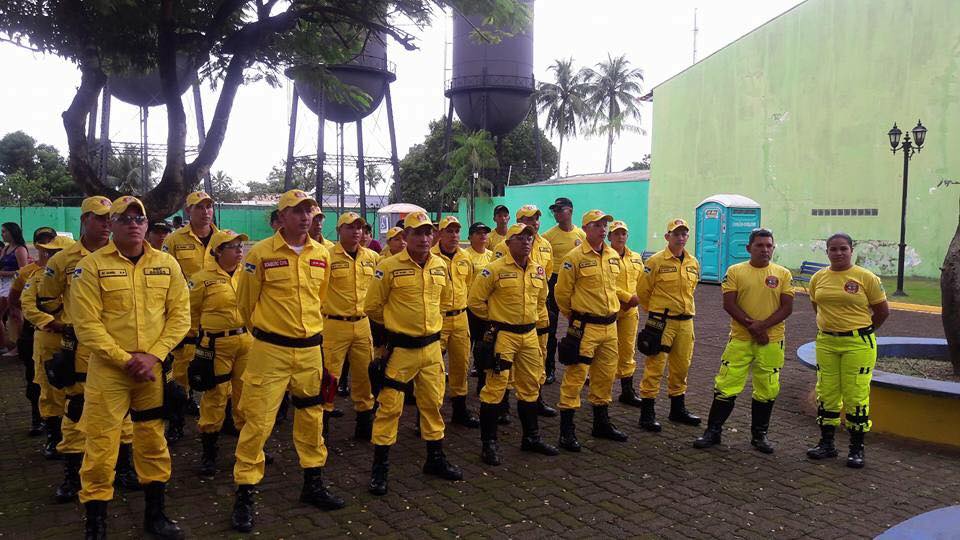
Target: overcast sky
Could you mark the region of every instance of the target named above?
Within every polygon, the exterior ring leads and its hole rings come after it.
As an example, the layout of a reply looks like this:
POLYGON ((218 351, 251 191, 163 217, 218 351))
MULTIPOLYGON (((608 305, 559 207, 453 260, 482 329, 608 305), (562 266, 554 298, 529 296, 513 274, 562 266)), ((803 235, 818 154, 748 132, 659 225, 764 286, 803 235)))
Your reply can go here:
MULTIPOLYGON (((578 66, 593 65, 610 55, 626 54, 632 65, 645 71, 645 92, 691 65, 693 52, 693 18, 697 9, 697 59, 702 59, 758 26, 798 4, 800 0, 560 0, 538 0, 535 9, 535 78, 549 80, 548 66, 557 58, 572 56, 578 66)), ((7 44, 0 44, 0 64, 6 77, 0 88, 0 135, 21 129, 40 141, 53 144, 65 153, 66 143, 60 113, 69 105, 79 81, 79 73, 73 65, 54 57, 38 55, 7 44)), ((226 140, 213 170, 222 170, 239 182, 264 179, 271 168, 285 158, 291 96, 290 84, 278 89, 261 83, 241 87, 235 102, 226 140)), ((392 88, 400 158, 426 135, 428 121, 444 115, 444 33, 451 26, 438 19, 433 26, 418 33, 420 50, 410 53, 391 43, 389 58, 397 64, 397 79, 392 88)), ((602 171, 605 155, 605 137, 581 138, 565 142, 561 172, 575 174, 602 171)), ((618 171, 649 152, 653 132, 652 105, 644 104, 641 124, 647 135, 624 134, 614 147, 613 166, 618 171)), ((111 141, 139 141, 139 109, 113 100, 111 118, 111 141)), ((364 121, 365 154, 377 156, 390 156, 385 104, 364 121)), ((316 153, 317 118, 301 105, 296 140, 296 154, 316 153)), ((149 114, 150 142, 163 143, 166 135, 164 109, 155 107, 149 114)), ((202 107, 209 123, 217 96, 204 86, 202 107)), ((196 144, 193 104, 188 92, 186 102, 191 143, 196 144)), ((348 124, 346 136, 346 154, 356 154, 356 133, 348 124)), ((334 153, 335 125, 327 123, 326 150, 334 153)))

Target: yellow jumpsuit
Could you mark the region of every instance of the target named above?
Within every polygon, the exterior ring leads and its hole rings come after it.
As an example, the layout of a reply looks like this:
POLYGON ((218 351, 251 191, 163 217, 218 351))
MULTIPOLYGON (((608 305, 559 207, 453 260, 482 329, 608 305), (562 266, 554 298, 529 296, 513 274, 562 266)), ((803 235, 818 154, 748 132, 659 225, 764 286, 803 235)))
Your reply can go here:
POLYGON ((25 285, 21 295, 21 307, 25 319, 35 326, 33 358, 35 373, 34 382, 40 386, 41 391, 39 405, 41 416, 45 418, 63 415, 65 404, 65 395, 63 389, 55 388, 48 382, 44 368, 43 362, 52 358, 54 353, 59 350, 61 343, 61 334, 50 329, 48 325, 55 321, 60 322, 61 311, 51 314, 40 310, 37 305, 37 288, 43 276, 42 271, 33 274, 25 285))
MULTIPOLYGON (((636 369, 635 357, 639 318, 639 309, 635 306, 626 310, 619 310, 617 324, 619 360, 616 377, 620 379, 633 376, 636 369)), ((620 256, 623 270, 620 275, 618 286, 622 291, 635 291, 638 279, 643 272, 643 261, 640 254, 632 251, 625 245, 624 254, 620 256)))
POLYGON ((469 286, 474 277, 473 265, 466 251, 458 246, 452 258, 442 253, 438 244, 431 249, 431 254, 442 259, 447 264, 447 275, 450 286, 446 288, 440 302, 440 309, 443 314, 443 327, 441 333, 441 350, 446 353, 448 361, 448 390, 451 398, 467 396, 471 335, 466 311, 469 286))
MULTIPOLYGON (((547 276, 551 276, 554 272, 553 259, 553 250, 551 244, 544 238, 537 233, 534 238, 530 259, 534 262, 544 267, 547 276)), ((546 322, 538 322, 537 327, 537 332, 542 356, 546 357, 549 328, 550 324, 548 319, 546 322)), ((495 259, 502 257, 509 252, 504 240, 501 240, 493 249, 495 259)), ((541 383, 542 384, 546 377, 545 371, 541 383)))

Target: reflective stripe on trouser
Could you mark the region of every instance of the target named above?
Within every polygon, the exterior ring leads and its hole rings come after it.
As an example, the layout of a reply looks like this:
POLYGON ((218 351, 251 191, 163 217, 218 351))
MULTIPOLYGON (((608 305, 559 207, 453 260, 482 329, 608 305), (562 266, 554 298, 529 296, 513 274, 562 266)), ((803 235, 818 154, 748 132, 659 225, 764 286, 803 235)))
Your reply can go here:
MULTIPOLYGON (((58 453, 83 453, 86 440, 84 418, 82 414, 80 420, 75 422, 67 416, 66 411, 70 404, 70 396, 85 396, 85 384, 81 381, 64 389, 65 401, 64 406, 59 414, 63 416, 61 425, 62 437, 57 446, 58 453)), ((88 364, 91 352, 88 348, 78 344, 75 354, 75 363, 77 370, 84 373, 89 369, 88 364)), ((129 415, 125 415, 122 421, 120 443, 127 444, 133 442, 133 427, 129 415)))
MULTIPOLYGON (((339 379, 345 360, 349 361, 350 395, 355 410, 359 412, 373 409, 374 397, 372 393, 368 369, 373 357, 373 347, 369 319, 364 319, 355 322, 325 319, 323 349, 324 365, 328 372, 339 379)), ((334 403, 325 403, 322 408, 333 411, 334 403)))
POLYGON ((512 362, 511 370, 503 370, 498 373, 491 369, 486 370, 486 382, 480 394, 481 403, 496 404, 501 403, 508 384, 512 380, 516 391, 518 400, 530 402, 538 401, 544 362, 540 349, 540 343, 534 329, 524 335, 503 331, 498 333, 495 348, 496 354, 505 361, 512 362))
POLYGON ((466 396, 468 391, 468 378, 470 354, 470 337, 468 320, 466 312, 462 312, 454 316, 444 317, 441 333, 441 350, 446 354, 448 365, 447 371, 448 375, 447 389, 451 397, 466 396))
POLYGON ((617 379, 634 376, 636 368, 636 344, 639 321, 639 313, 636 307, 626 312, 621 312, 616 322, 618 338, 618 355, 619 359, 616 376, 617 379))
POLYGON ((687 389, 687 377, 692 358, 695 337, 693 319, 682 321, 668 318, 663 334, 661 345, 671 347, 670 352, 662 352, 651 357, 646 357, 644 367, 643 376, 640 386, 640 398, 655 398, 659 391, 661 380, 665 366, 669 365, 668 390, 668 396, 675 396, 685 394, 687 389))
MULTIPOLYGON (((85 391, 85 403, 82 421, 87 435, 84 450, 85 455, 80 473, 81 479, 80 503, 95 500, 109 501, 113 498, 113 482, 123 423, 129 419, 128 411, 142 412, 163 407, 163 382, 161 362, 156 362, 153 371, 155 380, 147 382, 136 382, 127 375, 123 368, 112 361, 94 356, 91 360, 85 391)), ((164 434, 163 419, 159 417, 133 423, 133 455, 136 472, 141 484, 169 481, 171 471, 171 461, 164 434)))
MULTIPOLYGON (((244 383, 240 406, 245 418, 245 423, 238 438, 234 471, 234 482, 239 485, 259 483, 263 477, 265 461, 263 448, 273 429, 277 412, 285 392, 288 388, 294 398, 306 398, 319 396, 322 377, 322 346, 303 348, 282 347, 254 339, 249 355, 250 361, 243 376, 244 383)), ((322 435, 322 407, 318 405, 294 409, 293 437, 301 468, 321 467, 326 464, 327 452, 322 435)))
POLYGON ((729 339, 721 358, 721 365, 715 380, 715 395, 724 399, 738 396, 743 390, 752 365, 752 383, 753 389, 752 398, 757 401, 766 402, 776 399, 780 390, 780 373, 784 364, 784 341, 779 341, 761 345, 753 341, 729 339))
POLYGON ((580 346, 580 356, 591 358, 592 362, 588 365, 580 363, 565 366, 560 392, 560 400, 558 405, 559 409, 578 409, 581 404, 580 394, 589 372, 590 382, 588 401, 593 405, 605 405, 611 402, 612 385, 616 373, 618 360, 617 329, 615 324, 586 324, 580 346))
POLYGON ((40 392, 39 406, 41 417, 62 416, 65 405, 65 394, 63 390, 55 388, 48 382, 42 361, 50 360, 55 352, 59 351, 61 343, 61 338, 59 334, 37 330, 34 335, 34 382, 40 386, 40 392))
POLYGON ((869 418, 870 385, 877 357, 876 340, 875 335, 842 337, 818 334, 816 341, 817 375, 816 389, 818 405, 818 415, 817 422, 822 425, 839 425, 841 407, 845 410, 845 422, 848 430, 869 432, 873 423, 869 418))
MULTIPOLYGON (((216 376, 232 373, 231 379, 220 384, 210 390, 203 392, 200 402, 200 416, 198 422, 198 430, 202 433, 212 433, 219 432, 225 419, 227 402, 230 398, 234 423, 237 429, 242 429, 245 419, 240 405, 243 386, 242 377, 246 367, 253 338, 249 333, 214 339, 214 372, 216 376)), ((205 346, 209 339, 205 337, 205 346)))
POLYGON ((188 366, 195 356, 196 350, 195 344, 190 343, 176 350, 172 351, 173 361, 171 372, 173 380, 185 389, 189 389, 188 373, 187 375, 188 366))
MULTIPOLYGON (((416 404, 420 412, 421 439, 428 441, 441 440, 444 436, 444 423, 440 412, 445 388, 443 359, 439 341, 417 349, 394 348, 387 364, 386 373, 387 378, 403 383, 414 381, 416 404)), ((379 406, 374 420, 372 441, 373 445, 393 445, 397 439, 398 426, 404 403, 403 393, 391 387, 383 387, 378 396, 379 406)))

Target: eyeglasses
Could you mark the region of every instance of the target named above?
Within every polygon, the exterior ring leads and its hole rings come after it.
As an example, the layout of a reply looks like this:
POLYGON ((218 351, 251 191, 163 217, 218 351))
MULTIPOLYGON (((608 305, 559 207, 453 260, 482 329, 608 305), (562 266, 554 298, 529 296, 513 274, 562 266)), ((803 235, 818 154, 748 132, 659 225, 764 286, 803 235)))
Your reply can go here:
POLYGON ((242 246, 242 242, 237 244, 224 244, 219 247, 223 250, 233 249, 231 250, 242 250, 243 244, 242 246))
POLYGON ((142 215, 131 216, 123 215, 118 215, 111 218, 113 222, 118 224, 125 225, 132 223, 139 225, 144 225, 147 221, 147 217, 142 215))

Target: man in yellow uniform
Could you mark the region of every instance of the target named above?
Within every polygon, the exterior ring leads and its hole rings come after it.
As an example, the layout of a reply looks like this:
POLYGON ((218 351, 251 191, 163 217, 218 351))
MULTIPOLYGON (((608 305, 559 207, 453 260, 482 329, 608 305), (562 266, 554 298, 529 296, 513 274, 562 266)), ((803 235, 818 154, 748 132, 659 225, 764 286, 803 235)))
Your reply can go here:
MULTIPOLYGON (((471 247, 465 249, 473 268, 470 285, 483 268, 493 260, 493 252, 487 249, 488 234, 492 231, 488 226, 481 222, 474 222, 468 230, 468 239, 471 247)), ((485 322, 468 309, 467 314, 470 333, 471 351, 485 331, 485 322)), ((469 375, 474 376, 482 375, 476 366, 474 358, 474 365, 469 375)), ((476 391, 478 396, 483 385, 478 382, 476 391)))
MULTIPOLYGON (((346 212, 338 218, 337 227, 339 240, 331 252, 331 278, 326 300, 323 306, 324 322, 324 335, 323 352, 325 369, 334 377, 339 377, 345 364, 351 365, 350 395, 356 412, 355 438, 359 440, 371 440, 374 400, 368 374, 368 367, 373 358, 373 350, 370 323, 364 311, 364 301, 375 271, 378 255, 373 251, 360 245, 365 220, 356 212, 346 212)), ((333 402, 323 404, 327 413, 333 410, 333 402)))
MULTIPOLYGON (((189 223, 179 228, 164 239, 163 250, 173 255, 180 265, 184 277, 188 280, 197 272, 212 263, 207 247, 211 238, 219 230, 213 223, 213 199, 204 191, 196 191, 189 194, 186 199, 186 209, 189 219, 189 223)), ((187 368, 195 356, 196 334, 192 331, 173 350, 173 364, 170 376, 181 388, 188 389, 187 368)), ((170 412, 167 438, 171 444, 183 438, 184 416, 184 407, 170 412)), ((186 408, 196 415, 200 410, 192 394, 186 408)))
POLYGON ((331 252, 334 249, 335 243, 323 237, 323 225, 325 220, 325 216, 321 208, 316 215, 314 215, 308 234, 312 239, 325 247, 331 252))
POLYGON ((493 218, 495 225, 495 229, 489 232, 486 247, 492 250, 505 239, 505 236, 509 226, 510 218, 510 211, 505 205, 497 205, 494 209, 493 218))
POLYGON ((579 453, 581 447, 575 435, 574 415, 581 405, 580 394, 589 372, 590 382, 589 401, 593 407, 593 436, 620 442, 627 441, 627 435, 620 431, 610 421, 608 408, 611 401, 611 390, 618 363, 618 343, 616 321, 622 302, 629 302, 632 295, 618 288, 619 274, 623 271, 620 258, 605 242, 608 224, 613 218, 599 210, 591 210, 582 215, 582 225, 587 238, 582 245, 572 250, 564 257, 555 290, 558 307, 569 323, 566 335, 558 346, 558 358, 566 367, 561 384, 559 408, 561 412, 560 448, 579 453))
POLYGON ((677 218, 668 221, 665 236, 667 247, 646 260, 643 274, 638 281, 636 293, 642 306, 648 313, 648 320, 641 334, 640 351, 646 355, 643 377, 640 387, 641 403, 640 427, 648 431, 659 432, 662 426, 656 421, 655 402, 664 368, 669 365, 668 392, 671 403, 669 420, 693 426, 700 425, 700 418, 691 414, 684 406, 688 372, 693 354, 694 330, 693 318, 695 314, 694 292, 700 278, 700 264, 685 248, 690 230, 685 220, 677 218))
POLYGON ((579 227, 575 226, 572 221, 573 203, 569 198, 559 196, 549 208, 558 224, 545 232, 542 237, 550 243, 553 256, 552 273, 549 279, 549 295, 547 301, 547 308, 549 316, 545 364, 546 377, 545 384, 551 384, 555 383, 555 365, 557 342, 556 336, 558 320, 558 310, 554 295, 554 290, 558 277, 557 273, 562 263, 563 257, 574 248, 581 245, 585 239, 584 231, 579 227))
POLYGON ((110 211, 112 239, 108 245, 81 260, 74 273, 66 312, 74 323, 79 342, 91 350, 84 411, 84 422, 87 434, 81 477, 80 501, 87 507, 86 538, 104 538, 106 531, 106 505, 113 497, 112 481, 123 420, 128 413, 135 423, 133 453, 137 474, 145 490, 144 532, 162 538, 183 538, 183 531, 164 515, 165 487, 171 472, 171 461, 163 431, 163 387, 162 361, 189 330, 190 320, 188 291, 176 261, 170 255, 154 249, 145 241, 147 218, 143 203, 131 196, 123 196, 114 201, 110 211))
POLYGON ((480 271, 471 288, 468 304, 472 312, 490 325, 477 351, 478 362, 486 374, 486 383, 481 392, 481 457, 485 464, 496 466, 501 463, 497 441, 497 427, 500 404, 512 374, 517 392, 518 410, 523 432, 521 450, 556 456, 559 450, 542 441, 539 434, 537 402, 539 398, 543 365, 539 342, 535 331, 537 322, 547 318, 545 305, 547 291, 545 269, 529 259, 535 232, 531 226, 516 223, 507 231, 506 240, 509 252, 480 271))
POLYGON ((470 284, 474 278, 472 262, 466 250, 459 247, 461 224, 455 216, 445 216, 438 224, 440 241, 431 249, 431 254, 436 256, 446 263, 449 285, 441 299, 440 309, 443 314, 443 327, 441 333, 441 350, 446 353, 448 364, 448 382, 447 386, 452 406, 452 422, 470 428, 479 428, 479 421, 475 414, 467 408, 466 399, 468 388, 468 379, 471 337, 466 310, 467 296, 470 284))
POLYGON ((254 523, 254 489, 263 478, 265 461, 263 447, 271 433, 284 392, 290 390, 295 411, 293 438, 304 476, 300 500, 325 511, 344 507, 344 501, 326 489, 322 474, 328 453, 322 435, 322 404, 332 400, 336 383, 323 368, 321 306, 326 299, 329 282, 330 256, 326 248, 308 236, 308 232, 313 216, 319 209, 317 202, 303 191, 294 189, 284 193, 278 203, 281 227, 275 235, 257 243, 247 255, 238 288, 238 302, 241 315, 254 337, 246 370, 243 377, 244 386, 240 405, 245 421, 237 442, 234 479, 238 487, 232 518, 232 527, 241 532, 252 531, 254 523))
POLYGON ((188 282, 191 310, 191 330, 198 335, 197 352, 188 369, 191 386, 203 392, 198 423, 202 446, 200 475, 208 480, 215 476, 219 434, 225 420, 228 399, 232 399, 234 425, 241 428, 245 420, 238 406, 242 395, 242 380, 253 339, 245 328, 237 303, 237 290, 240 274, 238 270, 243 257, 243 244, 249 237, 230 230, 219 230, 211 237, 208 247, 214 263, 193 274, 188 282))
POLYGON ((722 281, 724 310, 731 316, 731 329, 729 339, 721 358, 721 366, 715 380, 714 397, 704 434, 693 443, 695 448, 707 448, 720 443, 724 423, 733 409, 736 397, 743 389, 748 375, 752 370, 753 390, 751 413, 751 445, 762 453, 773 453, 774 447, 766 437, 774 403, 780 389, 780 375, 784 362, 785 319, 792 313, 794 292, 791 285, 792 277, 789 270, 771 262, 775 246, 772 232, 765 229, 756 229, 749 235, 747 247, 751 259, 729 267, 722 281))
POLYGON ((406 245, 403 235, 403 229, 400 227, 393 227, 386 232, 386 247, 379 255, 377 263, 378 264, 388 257, 398 254, 406 249, 406 245))
MULTIPOLYGON (((619 360, 616 375, 622 387, 618 402, 638 408, 642 403, 633 386, 633 378, 636 368, 636 342, 639 317, 637 305, 639 300, 635 295, 629 302, 621 303, 621 308, 618 314, 617 324, 619 360)), ((622 290, 632 293, 636 290, 637 282, 643 271, 643 261, 640 254, 632 251, 626 245, 629 234, 628 225, 622 221, 616 220, 610 223, 610 246, 620 257, 622 271, 619 277, 618 287, 622 290)))
POLYGON ((440 411, 445 387, 443 362, 440 340, 443 323, 439 300, 449 285, 446 265, 440 257, 432 255, 430 250, 436 230, 425 212, 415 211, 404 218, 404 233, 407 246, 406 251, 385 260, 379 265, 365 302, 365 312, 374 321, 386 328, 387 350, 380 366, 383 377, 373 429, 374 459, 369 490, 373 495, 385 495, 388 489, 389 449, 397 440, 398 426, 404 403, 404 394, 412 384, 420 416, 419 421, 422 439, 427 440, 427 458, 422 472, 449 480, 461 480, 462 471, 448 462, 443 451, 444 424, 440 411))
MULTIPOLYGON (((73 301, 71 294, 75 268, 90 254, 108 244, 111 231, 111 201, 104 197, 89 197, 81 203, 81 239, 67 247, 56 243, 37 245, 43 249, 62 249, 49 259, 37 288, 37 307, 51 316, 60 313, 63 326, 60 352, 42 359, 57 375, 49 382, 63 387, 66 400, 62 424, 62 438, 56 450, 65 457, 64 481, 57 489, 56 496, 57 502, 69 502, 75 498, 80 487, 80 470, 85 444, 85 430, 80 421, 84 408, 85 390, 91 347, 78 338, 70 307, 73 301)), ((131 443, 133 439, 133 427, 129 418, 124 418, 119 450, 117 484, 126 489, 138 489, 139 483, 131 465, 131 443)))

